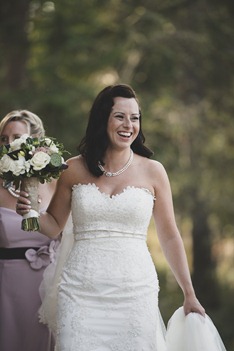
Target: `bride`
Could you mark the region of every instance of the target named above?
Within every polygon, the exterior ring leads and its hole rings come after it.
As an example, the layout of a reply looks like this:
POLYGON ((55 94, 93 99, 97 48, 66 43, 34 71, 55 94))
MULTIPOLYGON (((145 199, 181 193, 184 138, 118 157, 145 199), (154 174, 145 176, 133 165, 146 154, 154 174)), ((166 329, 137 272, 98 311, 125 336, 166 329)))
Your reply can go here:
MULTIPOLYGON (((72 243, 65 258, 62 251, 61 256, 63 263, 56 288, 56 351, 163 351, 168 350, 158 307, 158 296, 159 286, 157 274, 146 244, 146 235, 151 216, 153 215, 161 247, 167 260, 184 295, 184 300, 182 313, 183 317, 193 312, 205 321, 205 310, 196 297, 191 280, 183 243, 175 221, 171 191, 167 174, 161 163, 150 159, 152 152, 144 144, 145 139, 142 130, 142 115, 136 95, 130 86, 120 84, 106 87, 98 94, 91 108, 86 134, 79 147, 80 155, 68 160, 68 169, 64 171, 58 182, 56 191, 46 212, 40 214, 40 231, 50 238, 56 238, 63 229, 71 211, 73 230, 72 243)), ((26 193, 22 192, 18 202, 17 213, 24 215, 31 209, 26 193)), ((168 341, 176 351, 182 351, 181 342, 170 333, 168 341)), ((69 239, 64 235, 63 242, 69 239)), ((217 351, 223 350, 217 346, 217 351)))

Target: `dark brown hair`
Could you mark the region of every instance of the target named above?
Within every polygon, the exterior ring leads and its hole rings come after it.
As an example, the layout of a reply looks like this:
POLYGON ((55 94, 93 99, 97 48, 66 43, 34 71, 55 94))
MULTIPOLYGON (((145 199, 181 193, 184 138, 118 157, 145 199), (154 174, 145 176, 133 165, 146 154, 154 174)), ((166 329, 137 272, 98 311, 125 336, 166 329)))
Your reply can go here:
MULTIPOLYGON (((107 127, 108 121, 114 102, 114 97, 135 98, 138 103, 136 94, 132 88, 128 85, 122 84, 116 85, 108 86, 101 91, 97 96, 94 101, 90 111, 88 123, 85 136, 78 147, 79 152, 85 159, 89 170, 93 175, 98 176, 102 175, 102 171, 98 167, 98 162, 103 160, 109 141, 107 133, 107 127)), ((140 127, 139 134, 132 144, 131 147, 135 153, 148 158, 154 155, 152 151, 144 145, 145 139, 143 134, 141 125, 142 123, 142 115, 140 110, 140 127)))

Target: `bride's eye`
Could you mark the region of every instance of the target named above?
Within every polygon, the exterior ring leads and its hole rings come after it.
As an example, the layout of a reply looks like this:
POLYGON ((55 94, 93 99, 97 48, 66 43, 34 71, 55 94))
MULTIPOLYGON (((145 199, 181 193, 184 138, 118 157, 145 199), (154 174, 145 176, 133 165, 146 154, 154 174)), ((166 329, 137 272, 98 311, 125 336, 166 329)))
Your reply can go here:
POLYGON ((122 115, 115 115, 116 118, 120 120, 121 120, 125 117, 122 115))
POLYGON ((133 121, 138 121, 139 119, 139 117, 137 116, 132 116, 131 119, 133 121))

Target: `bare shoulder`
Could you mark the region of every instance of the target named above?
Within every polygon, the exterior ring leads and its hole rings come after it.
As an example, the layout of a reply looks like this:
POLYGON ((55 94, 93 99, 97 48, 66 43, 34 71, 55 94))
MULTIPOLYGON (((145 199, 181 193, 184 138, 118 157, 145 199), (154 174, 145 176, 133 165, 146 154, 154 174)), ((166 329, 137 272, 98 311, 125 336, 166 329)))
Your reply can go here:
POLYGON ((79 155, 71 158, 66 161, 68 168, 62 172, 59 182, 70 187, 75 184, 78 184, 82 178, 83 175, 86 170, 85 163, 83 157, 79 155))
POLYGON ((145 157, 138 156, 138 160, 139 166, 140 167, 144 168, 145 172, 151 177, 162 177, 166 176, 166 171, 163 165, 159 161, 150 159, 145 157))
POLYGON ((169 180, 168 175, 164 166, 159 162, 155 160, 151 160, 149 170, 150 176, 153 182, 153 186, 155 191, 156 196, 159 198, 159 196, 163 193, 169 193, 171 192, 170 188, 171 188, 169 180))
POLYGON ((169 186, 169 182, 167 173, 162 163, 159 162, 159 161, 139 156, 140 157, 137 157, 138 174, 141 174, 150 188, 154 189, 154 193, 157 194, 162 190, 169 186))
POLYGON ((166 170, 162 163, 158 161, 154 160, 149 160, 149 171, 152 175, 153 176, 158 177, 156 178, 164 180, 162 179, 168 178, 166 170))
POLYGON ((68 166, 68 170, 70 168, 72 170, 74 168, 84 167, 84 160, 82 156, 80 155, 79 155, 68 159, 66 162, 68 166))

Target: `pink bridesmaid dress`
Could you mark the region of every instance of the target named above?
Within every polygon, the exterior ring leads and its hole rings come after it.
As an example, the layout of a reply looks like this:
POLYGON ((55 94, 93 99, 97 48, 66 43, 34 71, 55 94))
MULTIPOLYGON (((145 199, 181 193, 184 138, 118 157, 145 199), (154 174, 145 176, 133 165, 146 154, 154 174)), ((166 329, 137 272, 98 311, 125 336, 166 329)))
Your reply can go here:
POLYGON ((39 292, 39 286, 42 280, 44 270, 53 259, 59 241, 52 241, 38 232, 26 232, 21 230, 21 216, 17 215, 14 210, 2 207, 0 207, 0 351, 50 351, 54 350, 54 342, 52 336, 47 327, 39 322, 38 315, 38 310, 41 304, 39 292))

